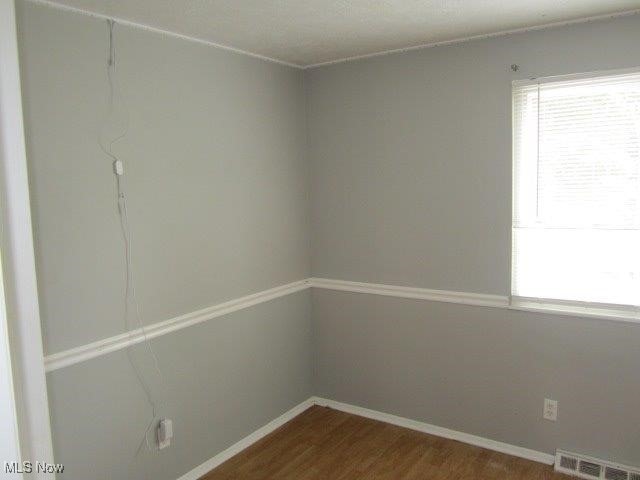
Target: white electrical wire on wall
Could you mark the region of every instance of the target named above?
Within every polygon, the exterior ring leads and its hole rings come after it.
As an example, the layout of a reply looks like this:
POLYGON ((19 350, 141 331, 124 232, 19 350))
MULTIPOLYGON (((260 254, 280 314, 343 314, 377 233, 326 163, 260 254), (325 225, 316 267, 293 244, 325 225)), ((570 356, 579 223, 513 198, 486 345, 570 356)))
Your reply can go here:
MULTIPOLYGON (((118 95, 123 106, 125 103, 116 86, 116 62, 114 36, 114 20, 107 20, 109 31, 109 54, 107 64, 107 76, 109 91, 107 116, 104 120, 99 140, 100 149, 112 160, 116 183, 117 205, 121 231, 123 239, 126 270, 124 304, 124 314, 127 330, 131 330, 129 323, 129 317, 132 313, 141 332, 148 352, 152 359, 160 380, 164 386, 164 377, 160 368, 158 359, 148 338, 141 318, 140 309, 136 294, 132 261, 132 236, 129 221, 127 206, 127 199, 123 182, 124 164, 113 151, 113 145, 127 135, 129 127, 128 113, 125 106, 125 118, 123 127, 121 132, 108 140, 103 137, 107 122, 113 119, 116 97, 118 95), (130 312, 130 304, 134 305, 133 312, 130 312)), ((129 361, 150 405, 152 412, 152 417, 144 433, 144 437, 138 450, 145 444, 149 450, 153 450, 149 441, 149 433, 159 419, 159 405, 153 395, 152 391, 131 355, 129 347, 127 353, 129 361)))

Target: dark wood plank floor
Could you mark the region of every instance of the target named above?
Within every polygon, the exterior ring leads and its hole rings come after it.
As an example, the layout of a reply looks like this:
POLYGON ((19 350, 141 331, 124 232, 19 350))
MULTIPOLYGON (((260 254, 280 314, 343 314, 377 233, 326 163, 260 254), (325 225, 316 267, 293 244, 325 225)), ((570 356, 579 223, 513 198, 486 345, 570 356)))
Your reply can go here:
POLYGON ((571 478, 553 472, 552 467, 534 462, 376 421, 319 406, 313 406, 277 430, 204 476, 201 480, 229 480, 234 479, 267 480, 346 480, 354 479, 405 480, 427 479, 432 480, 531 480, 535 479, 556 480, 571 478))

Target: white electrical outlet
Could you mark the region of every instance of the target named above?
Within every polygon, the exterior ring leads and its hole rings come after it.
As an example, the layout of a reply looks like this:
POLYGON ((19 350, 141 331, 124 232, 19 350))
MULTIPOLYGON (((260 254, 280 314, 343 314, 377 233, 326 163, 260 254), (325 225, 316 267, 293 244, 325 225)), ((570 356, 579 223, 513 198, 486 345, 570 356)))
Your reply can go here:
POLYGON ((557 420, 558 410, 558 401, 544 398, 543 418, 548 420, 555 421, 557 420))

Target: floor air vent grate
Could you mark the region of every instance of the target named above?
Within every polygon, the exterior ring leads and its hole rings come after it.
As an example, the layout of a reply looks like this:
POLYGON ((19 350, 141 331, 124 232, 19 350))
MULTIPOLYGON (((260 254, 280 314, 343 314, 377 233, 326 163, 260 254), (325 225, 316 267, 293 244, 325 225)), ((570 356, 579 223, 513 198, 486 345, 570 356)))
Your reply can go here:
POLYGON ((586 456, 558 450, 556 453, 555 470, 564 473, 585 479, 612 480, 640 480, 640 468, 626 466, 586 456))
POLYGON ((628 480, 628 472, 620 469, 607 466, 605 469, 605 473, 604 478, 607 480, 628 480))
POLYGON ((573 471, 577 470, 578 462, 577 458, 576 458, 563 455, 560 458, 560 466, 563 468, 573 471))
POLYGON ((602 470, 602 466, 598 464, 591 462, 581 460, 579 464, 579 472, 589 477, 594 478, 599 478, 602 470))

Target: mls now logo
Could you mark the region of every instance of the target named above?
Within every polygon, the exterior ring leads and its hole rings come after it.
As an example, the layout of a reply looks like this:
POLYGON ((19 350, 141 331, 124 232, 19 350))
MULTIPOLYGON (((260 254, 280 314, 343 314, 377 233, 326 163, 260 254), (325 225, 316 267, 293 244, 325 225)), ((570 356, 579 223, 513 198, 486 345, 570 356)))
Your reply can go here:
POLYGON ((8 474, 38 473, 63 473, 64 469, 64 465, 60 464, 52 464, 45 462, 40 462, 38 461, 34 463, 29 461, 25 461, 23 462, 4 462, 4 472, 8 474))

